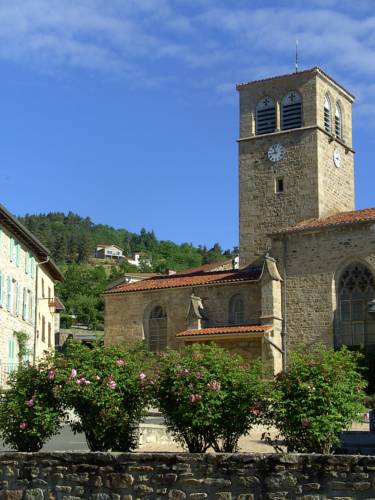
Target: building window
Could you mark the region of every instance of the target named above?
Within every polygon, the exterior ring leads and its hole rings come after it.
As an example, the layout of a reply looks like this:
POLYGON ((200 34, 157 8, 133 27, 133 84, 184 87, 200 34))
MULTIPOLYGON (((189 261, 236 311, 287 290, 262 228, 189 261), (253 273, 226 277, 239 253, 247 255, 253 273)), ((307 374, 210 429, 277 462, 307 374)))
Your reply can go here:
POLYGON ((244 322, 244 304, 242 299, 240 295, 236 295, 231 298, 229 306, 229 323, 232 324, 236 325, 243 324, 244 322))
POLYGON ((342 137, 342 114, 340 105, 337 103, 336 102, 335 113, 335 134, 337 138, 341 139, 342 137))
POLYGON ((157 306, 153 308, 150 314, 148 324, 148 347, 149 351, 154 352, 159 352, 165 350, 167 346, 167 316, 164 310, 161 306, 157 306))
POLYGON ((326 95, 324 99, 324 128, 326 132, 331 133, 331 105, 329 97, 326 95))
POLYGON ((259 101, 256 107, 256 134, 265 134, 275 132, 276 128, 276 112, 275 103, 273 99, 269 97, 265 97, 260 101, 259 101))
POLYGON ((283 97, 281 105, 281 126, 282 130, 286 130, 298 128, 302 127, 302 99, 300 95, 296 91, 292 91, 283 97))
POLYGON ((344 345, 353 346, 375 345, 375 319, 374 314, 369 313, 369 302, 375 298, 375 284, 373 274, 365 265, 356 263, 348 266, 341 275, 339 280, 338 287, 337 322, 335 330, 335 344, 338 346, 344 345))
POLYGON ((278 178, 277 177, 275 186, 276 192, 277 193, 283 193, 284 191, 284 179, 282 178, 278 178))
POLYGON ((48 322, 48 347, 51 347, 51 333, 52 329, 51 324, 52 323, 48 322))
POLYGON ((41 280, 42 296, 44 299, 45 297, 45 285, 43 277, 41 280))

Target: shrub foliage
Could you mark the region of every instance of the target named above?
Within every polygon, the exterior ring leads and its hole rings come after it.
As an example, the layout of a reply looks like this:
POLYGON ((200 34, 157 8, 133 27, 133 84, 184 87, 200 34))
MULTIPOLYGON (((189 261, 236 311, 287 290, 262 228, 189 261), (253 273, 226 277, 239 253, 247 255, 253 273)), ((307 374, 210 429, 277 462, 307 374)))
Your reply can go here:
POLYGON ((275 378, 274 387, 275 391, 269 423, 276 426, 283 438, 289 452, 318 453, 329 453, 335 445, 339 444, 339 433, 349 427, 353 421, 358 421, 360 413, 364 411, 363 403, 365 383, 357 367, 358 354, 343 348, 338 352, 323 346, 308 347, 302 347, 291 353, 288 371, 279 373, 275 378))
POLYGON ((10 376, 7 389, 2 392, 0 404, 0 435, 3 441, 18 451, 33 452, 40 450, 45 442, 59 431, 60 419, 63 415, 60 402, 56 396, 54 384, 54 371, 49 369, 45 364, 34 367, 21 364, 17 371, 13 372, 10 376))
POLYGON ((74 432, 84 432, 90 451, 104 451, 108 450, 127 451, 134 449, 138 441, 138 425, 145 415, 149 397, 148 367, 149 363, 147 353, 139 346, 128 348, 121 346, 108 346, 96 345, 92 350, 77 342, 69 342, 64 358, 57 358, 55 368, 56 389, 63 404, 68 408, 72 409, 80 419, 71 421, 71 426, 74 432))
POLYGON ((258 405, 264 396, 264 385, 261 380, 260 364, 254 364, 250 369, 240 356, 232 355, 225 350, 213 344, 207 345, 195 345, 184 347, 181 351, 169 351, 160 357, 158 378, 155 387, 155 398, 164 416, 168 429, 179 443, 187 446, 190 452, 204 452, 211 446, 217 451, 231 452, 237 450, 239 436, 248 433, 259 417, 258 405))

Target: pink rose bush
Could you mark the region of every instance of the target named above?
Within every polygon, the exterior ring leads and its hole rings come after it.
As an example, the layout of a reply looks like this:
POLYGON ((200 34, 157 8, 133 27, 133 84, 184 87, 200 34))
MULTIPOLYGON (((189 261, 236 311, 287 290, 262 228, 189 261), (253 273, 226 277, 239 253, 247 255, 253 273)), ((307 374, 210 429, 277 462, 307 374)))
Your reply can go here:
POLYGON ((10 376, 7 390, 1 393, 0 410, 0 436, 4 443, 17 451, 30 452, 35 452, 40 450, 45 442, 59 432, 61 420, 64 414, 61 402, 55 396, 55 380, 56 372, 54 368, 48 367, 44 362, 37 366, 20 365, 10 376))
POLYGON ((150 399, 150 390, 152 378, 147 375, 150 363, 150 357, 141 346, 132 347, 95 345, 91 350, 79 342, 70 341, 64 356, 56 356, 56 372, 55 381, 61 388, 58 392, 58 397, 63 401, 66 408, 73 410, 79 417, 79 422, 75 421, 70 424, 74 432, 84 432, 90 450, 95 451, 129 451, 137 445, 138 435, 138 425, 145 415, 147 406, 150 399))
POLYGON ((259 415, 249 412, 248 408, 265 397, 266 386, 261 379, 260 364, 255 364, 250 368, 244 364, 243 359, 215 345, 196 345, 184 347, 180 352, 170 351, 159 357, 159 374, 154 385, 155 402, 163 413, 168 429, 177 440, 192 452, 205 452, 210 446, 216 451, 236 451, 239 437, 249 432, 251 428, 259 419, 259 415))

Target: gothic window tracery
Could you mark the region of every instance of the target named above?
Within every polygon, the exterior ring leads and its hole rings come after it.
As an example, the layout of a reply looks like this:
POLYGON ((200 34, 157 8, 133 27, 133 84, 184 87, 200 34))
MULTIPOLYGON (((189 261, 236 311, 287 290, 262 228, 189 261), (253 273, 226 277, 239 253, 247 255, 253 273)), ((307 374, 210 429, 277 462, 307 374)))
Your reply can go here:
POLYGON ((336 344, 354 346, 358 345, 363 346, 375 344, 375 316, 369 313, 369 301, 373 300, 375 296, 375 284, 374 277, 370 270, 363 264, 356 263, 348 266, 341 275, 338 286, 338 326, 336 334, 336 344))
POLYGON ((229 323, 235 325, 239 325, 244 323, 244 303, 241 296, 237 294, 232 297, 229 304, 229 323))
POLYGON ((270 97, 263 97, 258 103, 256 107, 256 134, 265 134, 275 132, 276 128, 276 112, 275 101, 270 97))
POLYGON ((166 349, 167 345, 167 315, 163 308, 159 305, 153 308, 150 314, 148 322, 148 337, 147 342, 149 351, 154 352, 160 352, 166 349))
POLYGON ((298 128, 302 127, 302 99, 299 93, 295 91, 291 91, 283 97, 281 104, 281 126, 282 130, 286 130, 298 128))

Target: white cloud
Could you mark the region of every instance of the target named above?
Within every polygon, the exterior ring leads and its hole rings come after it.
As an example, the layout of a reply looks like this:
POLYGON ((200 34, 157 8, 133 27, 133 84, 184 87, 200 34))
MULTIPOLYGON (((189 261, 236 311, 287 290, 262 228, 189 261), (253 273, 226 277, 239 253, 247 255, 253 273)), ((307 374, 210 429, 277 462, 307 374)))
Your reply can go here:
MULTIPOLYGON (((374 0, 357 0, 354 8, 350 0, 290 0, 286 1, 198 0, 14 0, 0 3, 0 58, 43 67, 78 68, 101 71, 153 85, 181 77, 212 86, 220 93, 228 89, 228 83, 271 75, 275 72, 293 71, 295 39, 299 40, 301 64, 305 66, 321 65, 351 89, 362 88, 375 77, 375 16, 372 9, 374 0)), ((366 90, 366 95, 374 95, 375 91, 366 90)))

